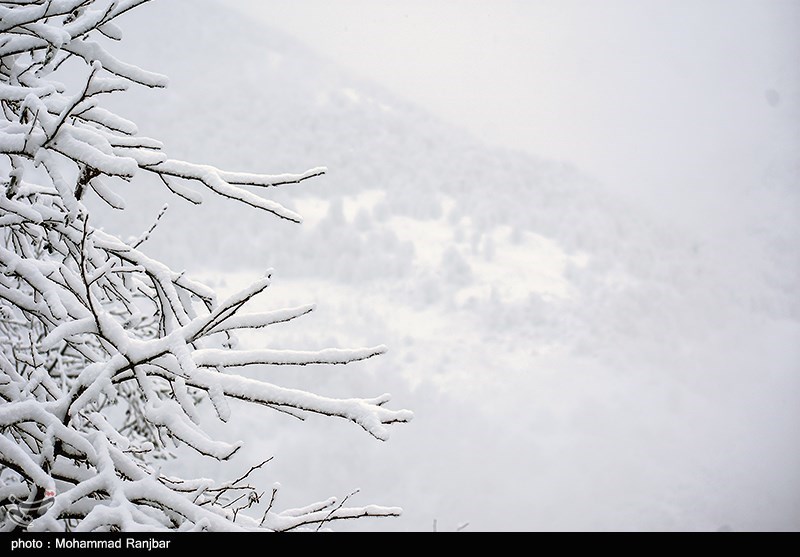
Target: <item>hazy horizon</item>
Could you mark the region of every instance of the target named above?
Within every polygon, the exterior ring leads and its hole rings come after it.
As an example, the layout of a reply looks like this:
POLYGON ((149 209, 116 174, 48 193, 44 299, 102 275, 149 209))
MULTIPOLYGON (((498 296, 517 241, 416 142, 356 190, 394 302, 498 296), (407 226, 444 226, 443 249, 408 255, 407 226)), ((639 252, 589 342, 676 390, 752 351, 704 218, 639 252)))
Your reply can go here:
POLYGON ((773 173, 796 169, 800 159, 800 67, 795 60, 800 48, 800 4, 788 1, 713 0, 645 3, 634 0, 615 0, 608 2, 494 0, 336 1, 241 0, 230 5, 296 37, 326 57, 492 144, 575 164, 619 192, 650 200, 655 208, 692 195, 694 203, 683 208, 688 218, 703 223, 748 210, 724 197, 729 191, 737 198, 743 189, 773 173))

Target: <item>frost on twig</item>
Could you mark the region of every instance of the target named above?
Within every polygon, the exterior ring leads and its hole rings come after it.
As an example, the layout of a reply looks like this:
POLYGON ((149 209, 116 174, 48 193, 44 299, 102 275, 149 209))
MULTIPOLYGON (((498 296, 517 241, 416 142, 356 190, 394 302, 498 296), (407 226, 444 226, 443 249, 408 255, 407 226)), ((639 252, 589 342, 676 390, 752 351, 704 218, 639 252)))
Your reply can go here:
POLYGON ((298 214, 250 190, 303 182, 326 172, 322 167, 297 174, 265 175, 227 171, 168 158, 160 141, 138 135, 137 125, 99 106, 103 97, 124 91, 131 85, 165 87, 166 78, 118 60, 92 38, 99 35, 116 40, 123 38, 113 19, 148 0, 0 0, 0 266, 0 508, 26 500, 25 510, 0 513, 1 529, 60 530, 292 530, 365 516, 396 516, 398 508, 373 506, 344 507, 350 496, 276 513, 277 486, 268 496, 248 479, 266 460, 232 482, 168 477, 159 473, 158 461, 168 457, 170 443, 184 444, 204 456, 225 462, 236 454, 241 444, 214 440, 200 426, 200 401, 209 400, 220 420, 229 419, 228 399, 243 400, 299 417, 309 413, 337 417, 358 425, 375 438, 386 440, 389 424, 411 420, 411 412, 386 408, 391 397, 336 399, 235 375, 240 366, 345 364, 382 354, 384 347, 316 350, 232 350, 231 335, 240 330, 258 330, 298 318, 314 310, 310 305, 259 313, 243 313, 244 304, 268 290, 270 274, 220 303, 211 289, 149 257, 143 247, 153 228, 129 243, 95 227, 83 200, 93 194, 116 210, 125 210, 125 201, 113 188, 116 179, 130 180, 143 173, 157 175, 171 192, 196 204, 202 200, 191 184, 290 221, 301 222, 298 214), (71 92, 53 77, 68 57, 85 62, 81 86, 71 92))

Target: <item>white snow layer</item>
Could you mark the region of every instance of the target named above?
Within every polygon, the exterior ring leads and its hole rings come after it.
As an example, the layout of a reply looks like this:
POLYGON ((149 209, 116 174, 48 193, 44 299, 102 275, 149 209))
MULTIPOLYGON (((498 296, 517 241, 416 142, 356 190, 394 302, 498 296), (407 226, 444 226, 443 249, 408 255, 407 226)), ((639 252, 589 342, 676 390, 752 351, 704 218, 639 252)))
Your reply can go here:
MULTIPOLYGON (((203 9, 187 9, 184 1, 155 3, 129 14, 124 58, 170 75, 171 87, 155 103, 149 91, 133 92, 123 113, 187 158, 257 172, 328 165, 329 175, 292 187, 275 200, 307 217, 302 227, 271 223, 256 212, 208 199, 200 208, 176 201, 148 242, 154 254, 201 273, 224 292, 234 293, 270 266, 276 269, 275 285, 230 326, 280 318, 274 308, 318 304, 312 315, 269 329, 267 337, 242 335, 242 344, 271 359, 270 346, 390 346, 388 354, 348 369, 310 366, 297 371, 273 366, 243 370, 253 377, 338 394, 389 389, 401 406, 415 411, 416 420, 383 445, 322 419, 303 424, 234 405, 226 429, 213 437, 243 439, 240 456, 276 455, 265 477, 283 482, 282 498, 300 505, 360 486, 365 494, 405 509, 402 518, 339 527, 430 530, 435 519, 441 531, 469 521, 468 530, 637 530, 798 529, 800 511, 800 297, 795 286, 800 275, 797 170, 787 163, 746 191, 717 189, 730 218, 711 215, 698 227, 681 218, 680 204, 657 215, 642 204, 618 197, 569 166, 487 147, 378 89, 329 66, 285 36, 243 22, 216 3, 202 0, 203 9), (220 72, 231 79, 207 79, 220 72)), ((126 201, 139 207, 137 222, 110 215, 106 227, 139 235, 165 202, 157 184, 125 193, 126 201)), ((197 365, 249 364, 201 351, 197 365)), ((381 438, 383 431, 350 407, 345 414, 381 438)), ((263 394, 301 406, 291 390, 263 394)), ((245 398, 249 383, 232 385, 245 398)), ((216 187, 214 172, 201 178, 216 187)))

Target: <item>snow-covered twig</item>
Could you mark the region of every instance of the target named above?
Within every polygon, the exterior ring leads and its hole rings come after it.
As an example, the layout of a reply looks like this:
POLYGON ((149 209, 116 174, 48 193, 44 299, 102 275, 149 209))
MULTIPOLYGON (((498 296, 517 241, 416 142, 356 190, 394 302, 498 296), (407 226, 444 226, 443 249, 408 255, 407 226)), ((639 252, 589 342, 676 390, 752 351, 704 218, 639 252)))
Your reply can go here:
POLYGON ((123 36, 113 20, 149 0, 0 0, 0 158, 7 160, 0 181, 0 305, 0 464, 16 476, 17 483, 0 486, 0 504, 48 498, 48 505, 4 528, 71 531, 118 530, 289 530, 365 516, 397 516, 399 508, 371 506, 344 508, 349 497, 276 513, 277 486, 259 520, 247 514, 260 505, 263 493, 245 481, 271 459, 259 463, 233 481, 168 477, 159 474, 159 461, 169 457, 172 444, 184 444, 200 454, 223 462, 236 454, 241 444, 213 440, 200 425, 203 400, 209 400, 220 421, 229 419, 229 399, 244 400, 297 417, 310 413, 347 419, 382 441, 388 437, 388 425, 412 419, 410 411, 387 409, 388 397, 336 399, 235 375, 238 366, 344 364, 380 355, 386 348, 299 350, 233 350, 230 336, 241 329, 254 331, 301 317, 314 309, 309 305, 241 315, 244 304, 268 290, 270 274, 220 303, 213 290, 147 255, 142 247, 164 214, 140 237, 128 243, 96 227, 84 198, 94 194, 116 210, 125 210, 125 201, 106 179, 113 176, 129 181, 142 174, 156 174, 170 191, 194 204, 202 201, 198 193, 179 182, 199 183, 215 194, 299 223, 300 215, 247 189, 296 184, 326 173, 322 167, 295 174, 267 175, 230 171, 168 158, 160 141, 138 135, 136 124, 99 105, 105 96, 125 91, 130 85, 164 88, 167 78, 118 60, 92 39, 99 35, 119 41, 123 36), (84 64, 84 78, 73 92, 55 78, 67 58, 84 64))

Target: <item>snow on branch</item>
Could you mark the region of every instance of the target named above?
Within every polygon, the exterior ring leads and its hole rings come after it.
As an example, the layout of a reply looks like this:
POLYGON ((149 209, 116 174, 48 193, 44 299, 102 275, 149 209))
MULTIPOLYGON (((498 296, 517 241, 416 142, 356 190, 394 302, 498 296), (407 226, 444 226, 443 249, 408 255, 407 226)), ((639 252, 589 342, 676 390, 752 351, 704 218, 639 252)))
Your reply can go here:
POLYGON ((170 176, 190 180, 199 181, 209 189, 220 196, 236 200, 256 208, 270 212, 281 218, 299 223, 302 222, 302 217, 279 204, 256 195, 237 186, 243 185, 258 186, 273 186, 299 182, 326 173, 324 168, 313 169, 302 174, 272 176, 241 173, 226 172, 207 165, 200 165, 174 160, 167 160, 151 165, 142 165, 145 169, 164 177, 170 176))
POLYGON ((385 345, 371 348, 349 349, 339 349, 333 348, 314 351, 280 350, 261 349, 259 350, 235 351, 216 349, 202 349, 194 351, 193 358, 197 366, 221 368, 257 365, 298 365, 321 364, 344 364, 366 359, 382 354, 386 351, 385 345))
POLYGON ((236 375, 241 366, 346 364, 383 354, 385 346, 315 350, 236 349, 233 334, 242 330, 256 331, 302 317, 314 309, 313 305, 242 314, 246 302, 268 293, 271 273, 220 303, 213 290, 147 255, 143 246, 160 219, 137 239, 127 242, 94 226, 93 217, 83 200, 93 194, 119 211, 126 205, 107 177, 134 179, 142 173, 157 175, 170 191, 195 204, 202 198, 182 182, 201 184, 212 193, 299 223, 300 215, 249 190, 299 183, 326 173, 322 167, 295 174, 272 175, 234 172, 168 158, 160 141, 138 135, 137 125, 100 105, 105 96, 125 92, 130 85, 165 87, 167 78, 116 59, 95 38, 123 38, 115 18, 149 0, 0 0, 0 311, 0 530, 296 530, 364 516, 397 516, 398 508, 373 506, 345 507, 351 495, 277 513, 277 483, 268 499, 248 479, 266 460, 232 481, 162 476, 159 464, 176 444, 186 446, 205 458, 234 462, 242 443, 212 439, 200 425, 207 400, 222 422, 230 417, 229 399, 240 400, 298 417, 311 414, 343 418, 380 440, 388 439, 390 424, 411 421, 411 412, 386 408, 390 396, 337 399, 236 375), (74 91, 56 79, 67 58, 83 62, 83 75, 74 91), (14 502, 27 501, 26 507, 12 508, 14 502))

